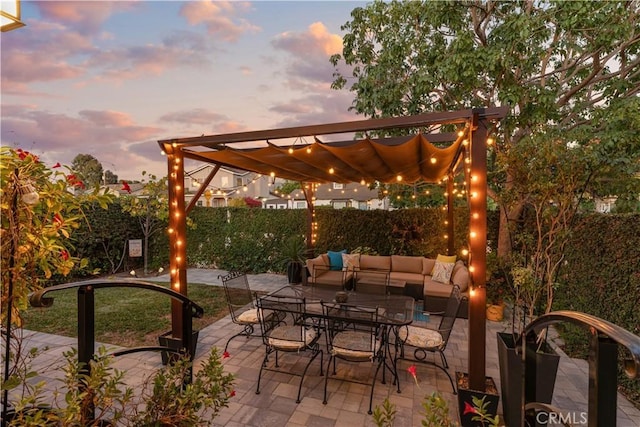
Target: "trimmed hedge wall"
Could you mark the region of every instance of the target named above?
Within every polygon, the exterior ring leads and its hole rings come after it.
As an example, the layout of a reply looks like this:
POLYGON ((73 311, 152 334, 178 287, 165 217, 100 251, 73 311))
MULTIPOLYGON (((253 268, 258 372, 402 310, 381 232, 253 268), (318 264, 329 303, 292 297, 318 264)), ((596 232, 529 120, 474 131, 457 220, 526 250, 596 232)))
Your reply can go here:
MULTIPOLYGON (((560 273, 559 282, 554 301, 554 309, 574 310, 590 314, 609 321, 628 330, 636 335, 640 335, 640 234, 640 214, 591 214, 581 218, 574 228, 571 242, 567 248, 565 262, 560 273)), ((587 358, 589 337, 586 331, 572 325, 563 325, 562 334, 568 353, 587 358)), ((638 405, 640 401, 640 382, 629 380, 622 372, 620 364, 619 383, 625 394, 638 405)))

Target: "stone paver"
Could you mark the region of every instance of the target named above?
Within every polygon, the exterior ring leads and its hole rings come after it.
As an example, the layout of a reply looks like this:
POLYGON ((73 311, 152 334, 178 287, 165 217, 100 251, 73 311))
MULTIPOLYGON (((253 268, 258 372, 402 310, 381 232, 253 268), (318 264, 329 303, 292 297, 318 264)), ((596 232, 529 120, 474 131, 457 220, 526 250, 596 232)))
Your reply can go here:
MULTIPOLYGON (((270 373, 263 374, 260 396, 255 394, 256 379, 264 354, 261 339, 238 337, 229 344, 230 357, 223 361, 226 369, 236 375, 235 389, 237 394, 231 401, 229 407, 222 410, 213 423, 217 426, 241 427, 252 426, 374 426, 372 417, 367 414, 369 394, 369 387, 330 379, 328 405, 322 405, 324 378, 319 375, 319 357, 311 366, 303 384, 301 403, 295 404, 299 377, 270 373)), ((422 410, 421 403, 424 396, 438 390, 447 401, 452 418, 457 421, 457 401, 446 375, 432 367, 418 365, 418 383, 405 371, 409 363, 404 362, 398 367, 402 391, 399 395, 389 380, 386 385, 377 382, 374 395, 374 406, 388 396, 398 410, 395 427, 420 425, 422 410)), ((588 368, 586 361, 572 359, 562 356, 552 404, 567 412, 587 411, 588 368)), ((77 344, 76 339, 24 331, 27 348, 36 347, 46 349, 34 362, 33 368, 41 375, 37 378, 47 380, 49 389, 53 391, 56 377, 60 378, 57 368, 63 365, 62 353, 77 344)), ((126 383, 135 386, 162 366, 159 353, 138 353, 117 358, 115 364, 118 369, 128 369, 126 383)), ((195 363, 207 356, 212 345, 222 349, 227 339, 239 330, 228 316, 200 331, 195 363)), ((468 320, 458 318, 446 351, 451 373, 468 370, 468 320)), ((487 375, 492 376, 500 388, 496 348, 496 333, 507 329, 507 324, 487 322, 487 375)), ((619 427, 640 427, 640 411, 619 394, 617 418, 619 427)), ((249 275, 249 284, 254 291, 270 291, 286 285, 286 277, 274 274, 249 275)), ((222 286, 218 276, 227 271, 206 269, 189 269, 188 282, 222 286)), ((152 279, 156 281, 169 281, 168 274, 152 279)), ((362 373, 361 369, 353 369, 350 374, 362 373)), ((432 317, 431 324, 436 325, 437 317, 432 317)), ((297 360, 292 360, 292 366, 296 367, 297 360)))

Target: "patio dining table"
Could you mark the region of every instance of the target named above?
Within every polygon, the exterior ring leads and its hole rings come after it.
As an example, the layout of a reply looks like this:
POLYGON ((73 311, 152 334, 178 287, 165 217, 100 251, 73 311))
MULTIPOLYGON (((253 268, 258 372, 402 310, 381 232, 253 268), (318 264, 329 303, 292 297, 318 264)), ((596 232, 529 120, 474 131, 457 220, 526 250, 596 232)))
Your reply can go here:
MULTIPOLYGON (((322 309, 318 309, 322 303, 335 303, 366 308, 377 309, 378 313, 376 321, 382 329, 383 333, 384 356, 383 383, 385 383, 385 370, 389 369, 395 380, 394 384, 398 384, 398 392, 400 392, 398 375, 395 361, 397 348, 391 349, 391 332, 402 326, 412 323, 414 316, 414 297, 399 295, 387 295, 360 293, 353 291, 342 293, 347 295, 347 301, 336 301, 336 291, 325 288, 303 285, 288 285, 268 294, 279 297, 285 297, 304 298, 305 304, 308 308, 306 313, 308 317, 324 321, 325 316, 322 309)), ((348 321, 353 320, 347 317, 341 319, 340 314, 332 314, 332 319, 348 321)), ((332 313, 341 313, 337 311, 332 313)))

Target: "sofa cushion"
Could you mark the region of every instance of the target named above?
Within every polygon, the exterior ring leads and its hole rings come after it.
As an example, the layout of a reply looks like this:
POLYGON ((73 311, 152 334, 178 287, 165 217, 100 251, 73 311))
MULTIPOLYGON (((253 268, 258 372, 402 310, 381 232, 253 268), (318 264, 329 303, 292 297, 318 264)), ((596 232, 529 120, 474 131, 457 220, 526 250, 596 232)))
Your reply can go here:
POLYGON ((450 284, 446 284, 438 282, 432 280, 430 276, 425 276, 424 283, 424 294, 426 299, 430 296, 443 297, 447 298, 451 295, 452 285, 450 284))
POLYGON ((327 285, 334 286, 343 287, 346 282, 352 279, 354 273, 348 272, 329 270, 325 270, 323 271, 317 270, 315 278, 310 278, 310 283, 318 285, 327 285))
MULTIPOLYGON (((455 263, 456 261, 457 256, 456 255, 452 255, 450 256, 438 254, 436 260, 435 259, 436 263, 438 261, 448 263, 455 263)), ((434 271, 433 269, 430 274, 433 275, 434 271)), ((434 265, 434 270, 435 268, 435 263, 434 265)))
POLYGON ((380 270, 385 270, 389 271, 391 268, 391 257, 387 256, 361 255, 360 260, 360 269, 363 270, 369 269, 380 270))
POLYGON ((360 254, 342 254, 342 258, 343 268, 347 270, 347 271, 351 271, 358 270, 360 267, 360 254))
POLYGON ((432 272, 435 265, 435 259, 425 258, 422 259, 423 264, 422 273, 424 275, 431 275, 432 272))
POLYGON ((420 273, 412 273, 392 271, 390 274, 390 280, 400 280, 404 281, 408 284, 423 284, 424 276, 420 273))
POLYGON ((452 272, 455 264, 447 262, 436 261, 432 276, 432 280, 434 281, 448 284, 450 281, 452 272))
POLYGON ((328 262, 328 258, 325 253, 314 258, 306 260, 306 266, 309 273, 312 277, 316 275, 315 268, 316 266, 325 267, 323 270, 326 270, 329 264, 328 262))
POLYGON ((342 255, 346 253, 346 249, 341 251, 337 251, 337 252, 332 251, 328 251, 327 254, 329 258, 330 265, 330 269, 335 271, 342 270, 343 266, 342 255))
POLYGON ((391 272, 401 272, 422 274, 423 264, 422 257, 391 255, 391 272))
POLYGON ((459 269, 454 268, 454 273, 452 274, 451 281, 454 285, 459 285, 461 292, 466 291, 469 285, 469 273, 467 268, 463 264, 462 268, 457 268, 459 269))

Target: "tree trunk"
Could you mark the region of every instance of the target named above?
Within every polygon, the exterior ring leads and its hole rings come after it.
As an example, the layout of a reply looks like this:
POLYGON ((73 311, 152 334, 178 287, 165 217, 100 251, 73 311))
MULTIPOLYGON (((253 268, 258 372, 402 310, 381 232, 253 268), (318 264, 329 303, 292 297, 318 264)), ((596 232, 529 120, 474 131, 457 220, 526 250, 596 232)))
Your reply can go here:
POLYGON ((505 257, 511 254, 512 248, 511 236, 509 227, 512 222, 519 220, 522 214, 524 206, 523 202, 518 202, 508 213, 506 209, 500 209, 500 214, 498 238, 497 256, 501 258, 505 257))

